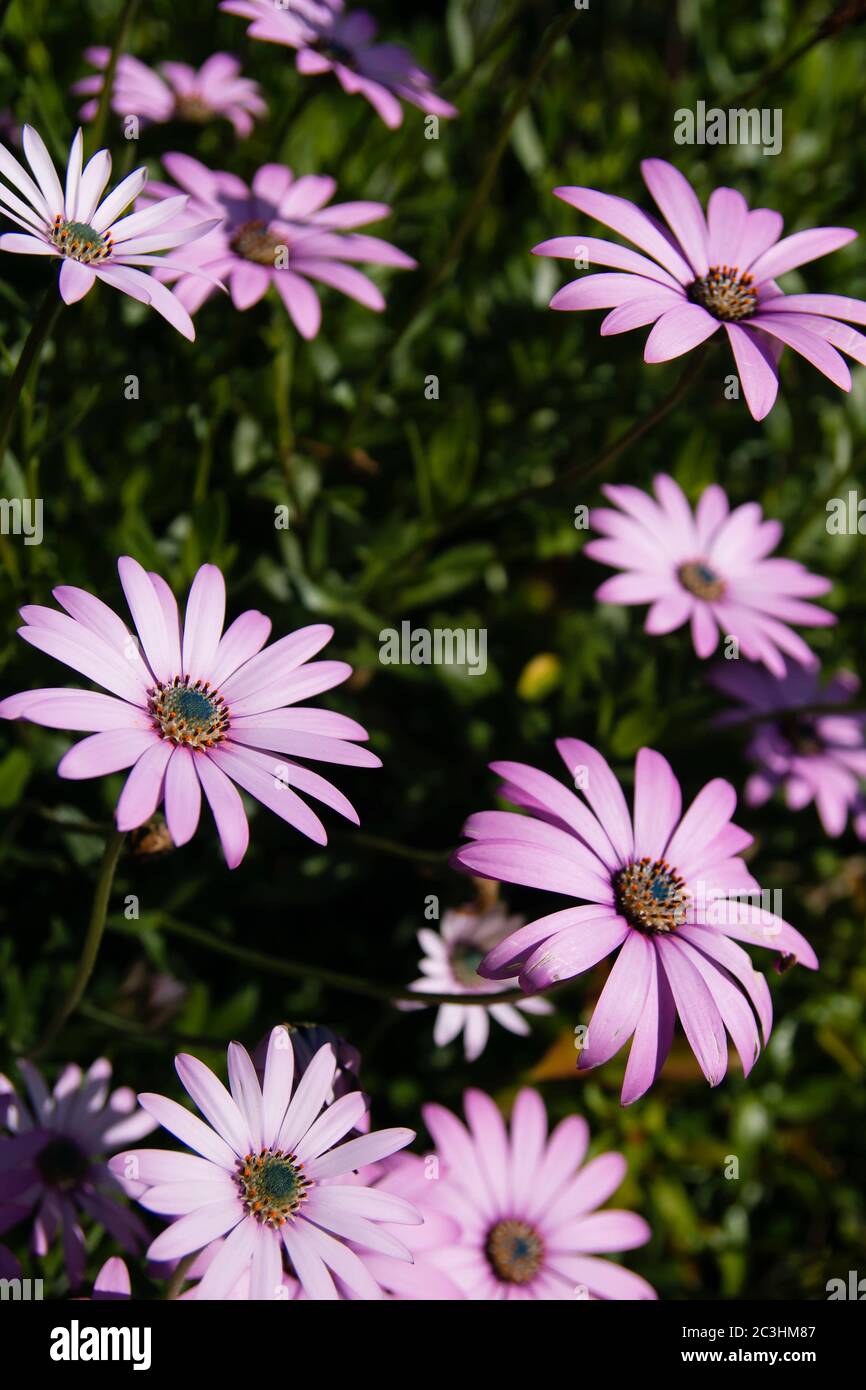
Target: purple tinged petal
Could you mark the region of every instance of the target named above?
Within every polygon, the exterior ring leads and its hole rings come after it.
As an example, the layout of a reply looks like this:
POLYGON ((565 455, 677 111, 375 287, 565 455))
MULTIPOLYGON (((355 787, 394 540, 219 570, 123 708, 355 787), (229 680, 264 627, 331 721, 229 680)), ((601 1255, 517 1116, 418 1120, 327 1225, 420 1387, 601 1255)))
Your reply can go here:
POLYGON ((269 1039, 264 1073, 262 1126, 264 1143, 270 1145, 275 1143, 284 1119, 291 1097, 294 1068, 294 1053, 289 1032, 284 1026, 280 1025, 272 1029, 269 1039))
POLYGON ((611 911, 609 907, 593 905, 566 909, 545 916, 513 932, 489 951, 478 967, 478 973, 485 979, 511 979, 519 970, 535 948, 558 933, 585 923, 592 925, 596 920, 609 919, 611 911))
POLYGON ((189 1054, 180 1054, 175 1061, 175 1067, 182 1084, 205 1118, 221 1136, 234 1150, 238 1157, 243 1157, 252 1150, 253 1142, 248 1127, 237 1105, 230 1094, 211 1070, 198 1059, 189 1054))
POLYGON ((292 1146, 295 1156, 301 1161, 306 1162, 317 1157, 323 1152, 331 1148, 362 1120, 367 1112, 368 1104, 361 1092, 352 1092, 333 1101, 312 1124, 299 1141, 292 1146))
POLYGON ((46 727, 84 732, 104 732, 116 729, 137 729, 150 728, 149 720, 142 710, 124 701, 96 692, 58 687, 23 692, 0 701, 0 718, 12 719, 23 718, 46 727))
POLYGON ((751 329, 738 324, 726 323, 724 327, 727 333, 748 407, 754 419, 758 421, 764 419, 774 405, 778 390, 778 368, 760 330, 751 329))
POLYGON ((582 774, 577 784, 583 791, 595 815, 621 862, 625 863, 633 856, 634 848, 633 828, 626 801, 618 781, 604 758, 590 745, 581 739, 561 738, 556 741, 556 746, 572 778, 577 781, 578 771, 582 774))
POLYGON ((288 1256, 300 1283, 310 1299, 321 1301, 336 1301, 340 1298, 332 1278, 316 1247, 315 1240, 310 1238, 310 1233, 316 1229, 307 1222, 299 1222, 294 1226, 284 1225, 281 1234, 288 1256))
POLYGON ((128 556, 122 556, 118 561, 118 569, 122 586, 150 667, 157 679, 166 682, 178 673, 171 670, 170 661, 171 646, 167 632, 162 604, 147 573, 136 560, 128 556))
POLYGON ((660 1072, 668 1056, 673 1039, 676 1014, 676 1008, 667 978, 660 968, 658 952, 653 950, 652 968, 653 976, 647 991, 647 997, 636 1027, 627 1063, 621 1096, 622 1106, 629 1105, 646 1093, 660 1072))
POLYGON ((59 276, 59 286, 61 297, 67 305, 75 304, 86 295, 94 284, 96 277, 94 270, 88 266, 70 259, 64 259, 59 276))
POLYGON ((321 306, 315 290, 299 275, 288 269, 282 269, 273 275, 273 282, 296 328, 304 339, 310 340, 316 337, 321 323, 321 306))
POLYGON ((718 1085, 725 1076, 728 1061, 726 1035, 719 1010, 709 989, 684 949, 674 939, 665 941, 658 946, 658 964, 667 977, 680 1019, 690 1045, 706 1078, 712 1087, 718 1085))
POLYGON ((637 858, 647 857, 653 861, 663 858, 668 843, 681 814, 681 792, 679 783, 666 758, 650 748, 642 748, 637 753, 635 768, 634 825, 634 853, 637 858))
POLYGON ((837 250, 857 237, 857 232, 851 229, 830 227, 810 229, 793 234, 779 241, 752 261, 748 268, 754 280, 759 283, 775 279, 792 269, 837 250))
POLYGON ((220 641, 210 669, 204 676, 217 689, 243 665, 259 653, 269 638, 272 625, 270 619, 257 610, 248 610, 240 615, 226 630, 220 641))
POLYGON ((708 251, 708 230, 701 205, 689 182, 675 167, 660 159, 648 159, 641 162, 641 170, 645 183, 668 224, 688 258, 696 276, 705 276, 709 270, 708 251))
POLYGON ((528 956, 519 974, 519 985, 528 992, 543 990, 558 982, 576 977, 616 950, 629 934, 630 928, 622 918, 611 915, 584 922, 578 927, 570 927, 547 939, 528 956))
POLYGON ((143 1093, 138 1097, 140 1105, 165 1128, 198 1153, 220 1168, 233 1172, 235 1168, 237 1155, 223 1138, 191 1112, 168 1098, 151 1093, 143 1093))
POLYGON ((590 1068, 610 1059, 633 1034, 645 1005, 647 993, 655 984, 652 958, 654 945, 639 932, 632 930, 623 944, 600 995, 588 1027, 586 1043, 579 1057, 579 1069, 590 1068))
POLYGON ((667 301, 670 291, 656 281, 632 273, 596 273, 571 282, 555 293, 550 302, 550 308, 559 311, 572 311, 619 307, 632 301, 654 303, 667 301))
POLYGON ((453 857, 455 864, 483 877, 537 888, 595 902, 612 902, 613 895, 609 883, 561 854, 536 845, 520 844, 510 840, 472 843, 460 848, 453 857))
POLYGON ((241 1222, 248 1226, 254 1224, 244 1219, 244 1210, 237 1198, 217 1201, 181 1217, 158 1236, 151 1244, 147 1253, 150 1260, 161 1261, 178 1259, 204 1247, 233 1229, 241 1222))
POLYGON ((256 763, 227 743, 209 750, 207 756, 211 763, 264 805, 300 832, 319 844, 327 844, 327 833, 317 815, 291 790, 286 781, 285 766, 276 754, 269 767, 256 763))
POLYGON ((815 333, 788 321, 791 316, 764 313, 756 315, 749 321, 753 328, 759 328, 795 350, 842 390, 851 391, 851 380, 849 369, 837 351, 815 333))
POLYGON ((582 1217, 569 1223, 557 1235, 557 1241, 562 1241, 564 1247, 570 1247, 586 1253, 622 1251, 635 1248, 644 1244, 651 1238, 651 1231, 645 1220, 636 1213, 617 1210, 607 1210, 582 1217))
POLYGON ((415 1132, 405 1128, 392 1128, 380 1130, 350 1141, 316 1158, 306 1165, 307 1174, 317 1182, 327 1178, 338 1177, 390 1156, 410 1143, 415 1137, 415 1132))
POLYGON ((656 322, 648 337, 645 347, 644 360, 650 364, 671 360, 694 348, 714 334, 719 327, 719 322, 700 305, 684 303, 667 310, 656 322))
POLYGON ((667 269, 678 282, 685 286, 694 279, 693 270, 678 249, 674 246, 654 220, 626 199, 584 187, 561 187, 554 190, 555 195, 624 236, 645 251, 667 269))
MULTIPOLYGON (((226 1298, 250 1265, 259 1239, 257 1223, 250 1217, 235 1225, 205 1272, 197 1287, 197 1297, 204 1300, 222 1300, 226 1298)), ((274 1246, 278 1249, 279 1239, 277 1232, 267 1232, 274 1246)))
POLYGON ((153 815, 163 796, 165 771, 174 750, 170 743, 158 741, 154 744, 151 740, 150 745, 137 761, 129 775, 119 798, 115 815, 117 828, 122 831, 134 830, 153 815))
POLYGON ((252 1149, 257 1151, 267 1142, 264 1133, 262 1092, 254 1066, 246 1049, 236 1042, 231 1042, 228 1048, 228 1075, 231 1094, 244 1120, 250 1136, 252 1149))
POLYGON ((667 850, 667 858, 682 876, 688 877, 691 864, 701 862, 700 856, 704 845, 711 841, 731 819, 736 808, 736 793, 732 785, 723 779, 717 778, 706 784, 693 800, 670 841, 667 850))
POLYGON ((187 843, 193 836, 198 825, 201 807, 201 786, 194 767, 194 755, 188 747, 178 746, 167 764, 165 776, 165 806, 167 826, 174 845, 179 847, 187 843))
POLYGON ((193 678, 204 679, 214 660, 222 634, 226 601, 225 581, 220 570, 215 565, 205 564, 200 567, 193 581, 188 598, 183 629, 183 671, 193 678))
POLYGON ((717 187, 710 196, 707 210, 708 232, 708 260, 710 266, 728 265, 739 266, 739 251, 741 240, 746 228, 749 210, 745 198, 736 190, 724 187, 717 187))
POLYGON ((207 753, 204 757, 196 758, 194 766, 214 818, 227 864, 230 869, 236 868, 244 858, 249 842, 249 826, 240 795, 230 779, 214 762, 207 753))
POLYGON ((160 746, 153 730, 118 728, 94 734, 78 743, 65 754, 58 766, 58 775, 65 778, 82 779, 106 775, 123 770, 137 764, 150 750, 160 746))
POLYGON ((325 1103, 332 1086, 336 1067, 336 1057, 330 1045, 325 1044, 317 1052, 299 1080, 279 1131, 276 1142, 278 1147, 293 1150, 314 1123, 325 1103))

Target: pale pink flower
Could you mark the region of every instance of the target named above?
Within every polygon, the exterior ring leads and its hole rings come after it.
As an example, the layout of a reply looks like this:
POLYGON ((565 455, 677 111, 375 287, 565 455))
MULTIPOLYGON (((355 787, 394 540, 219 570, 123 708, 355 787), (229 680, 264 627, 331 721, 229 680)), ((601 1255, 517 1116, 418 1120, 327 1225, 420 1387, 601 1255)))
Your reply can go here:
POLYGON ((225 581, 217 566, 203 565, 192 582, 183 625, 174 596, 166 582, 130 557, 121 557, 117 567, 138 635, 137 641, 119 616, 98 598, 79 588, 63 585, 52 592, 65 612, 30 604, 22 609, 24 640, 109 690, 111 695, 81 689, 47 688, 11 696, 0 702, 0 719, 24 718, 48 727, 91 732, 62 757, 58 775, 74 779, 97 777, 132 768, 115 809, 118 829, 129 832, 148 821, 163 801, 170 835, 176 846, 186 844, 197 831, 203 792, 214 817, 229 868, 239 865, 248 847, 248 824, 237 785, 317 844, 328 843, 324 825, 298 793, 307 794, 358 825, 355 807, 327 780, 296 762, 296 757, 365 768, 381 766, 379 757, 358 745, 368 734, 356 721, 324 709, 294 706, 301 700, 338 685, 352 673, 348 664, 332 661, 308 663, 331 639, 334 629, 322 624, 304 627, 265 648, 272 622, 258 610, 245 611, 223 632, 226 603, 225 581))
MULTIPOLYGON (((211 55, 198 70, 186 63, 162 60, 158 72, 131 55, 121 54, 117 63, 111 99, 112 110, 122 117, 133 115, 150 122, 163 123, 177 119, 199 124, 221 116, 230 121, 239 137, 249 136, 256 118, 267 113, 258 83, 241 75, 241 65, 237 58, 227 53, 219 52, 211 55)), ((105 47, 91 47, 84 52, 88 62, 101 71, 76 82, 71 91, 89 98, 79 111, 79 118, 85 122, 95 120, 104 84, 103 70, 108 66, 111 51, 105 47)))
POLYGON ((710 657, 721 637, 737 641, 735 653, 763 663, 777 677, 785 673, 785 654, 806 667, 817 667, 819 660, 789 624, 826 627, 836 622, 835 615, 806 600, 829 592, 830 580, 811 573, 795 560, 769 556, 783 535, 781 522, 764 518, 760 505, 752 501, 730 510, 725 492, 715 483, 705 489, 694 512, 676 481, 663 473, 654 479, 655 499, 632 485, 605 485, 602 490, 617 509, 592 509, 589 522, 604 538, 590 541, 583 550, 588 557, 624 571, 602 584, 595 594, 598 601, 630 605, 650 603, 644 630, 654 635, 667 634, 689 621, 694 649, 700 658, 710 657))

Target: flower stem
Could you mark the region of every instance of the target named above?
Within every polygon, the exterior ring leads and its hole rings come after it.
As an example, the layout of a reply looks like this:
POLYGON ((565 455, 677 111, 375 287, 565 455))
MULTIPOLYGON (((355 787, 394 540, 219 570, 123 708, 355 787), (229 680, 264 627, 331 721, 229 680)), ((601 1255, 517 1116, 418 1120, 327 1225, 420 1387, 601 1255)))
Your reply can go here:
POLYGON ((464 994, 460 993, 424 994, 402 987, 385 985, 353 975, 344 974, 303 962, 296 962, 262 953, 216 937, 203 929, 163 915, 159 924, 162 929, 204 948, 234 959, 269 974, 277 974, 297 979, 317 981, 328 987, 344 992, 358 994, 384 1002, 410 1002, 427 1006, 450 1003, 472 1005, 489 1005, 523 1000, 527 996, 522 990, 516 989, 495 993, 464 994))
POLYGON ((0 418, 0 466, 4 461, 17 412, 27 380, 40 352, 52 330, 62 307, 56 281, 52 279, 28 334, 9 382, 0 418))
POLYGON ((389 571, 391 575, 399 564, 410 559, 416 564, 426 556, 431 546, 472 524, 483 524, 527 499, 576 481, 587 481, 602 472, 669 414, 686 394, 703 369, 707 344, 695 351, 674 387, 650 413, 640 418, 602 450, 587 464, 577 462, 542 483, 529 485, 484 505, 461 513, 436 526, 421 543, 415 542, 411 549, 393 558, 389 571))
POLYGON ((139 0, 127 0, 104 73, 103 85, 96 117, 92 129, 92 136, 95 149, 101 148, 106 124, 111 107, 111 102, 118 61, 126 44, 130 29, 139 5, 139 0))
POLYGON ((515 122, 530 98, 556 46, 578 15, 571 6, 548 30, 528 74, 518 89, 507 109, 500 129, 474 190, 473 195, 436 269, 412 304, 386 350, 381 353, 362 387, 358 406, 347 432, 347 445, 352 443, 366 418, 376 386, 390 358, 457 262, 464 244, 480 219, 509 143, 515 122))
POLYGON ((36 1047, 29 1055, 35 1057, 43 1053, 56 1039, 82 999, 94 968, 104 933, 107 910, 115 873, 125 835, 112 827, 106 841, 93 900, 90 920, 80 960, 71 986, 63 1002, 36 1047))

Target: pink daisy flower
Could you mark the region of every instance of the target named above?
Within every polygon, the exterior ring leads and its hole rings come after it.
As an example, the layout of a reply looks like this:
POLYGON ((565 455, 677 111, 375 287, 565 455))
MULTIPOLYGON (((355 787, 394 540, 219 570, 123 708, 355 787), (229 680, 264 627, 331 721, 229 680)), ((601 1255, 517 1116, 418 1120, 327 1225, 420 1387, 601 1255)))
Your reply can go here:
POLYGON ((280 44, 297 50, 296 64, 298 72, 308 76, 333 72, 346 93, 363 95, 390 129, 398 128, 403 121, 402 100, 430 114, 448 118, 458 114, 455 107, 434 93, 432 76, 416 64, 410 52, 401 46, 374 42, 378 26, 370 13, 360 10, 346 14, 343 0, 295 0, 289 5, 275 6, 272 0, 223 0, 220 9, 252 21, 247 33, 253 38, 280 44))
MULTIPOLYGON (((348 230, 389 215, 391 209, 382 203, 352 202, 326 207, 337 185, 330 177, 309 175, 295 179, 290 169, 276 164, 261 166, 249 188, 232 173, 211 171, 192 157, 179 153, 165 155, 162 161, 178 185, 191 195, 189 207, 178 221, 178 226, 201 216, 219 221, 210 234, 175 260, 165 279, 177 279, 176 297, 193 314, 216 287, 207 277, 226 276, 235 308, 245 311, 260 301, 273 285, 303 338, 315 338, 321 323, 320 301, 310 281, 329 285, 378 313, 385 308, 384 296, 375 284, 348 262, 359 261, 411 270, 417 262, 384 240, 348 230)), ((178 193, 171 185, 153 184, 150 189, 160 198, 178 193)))
POLYGON ((659 158, 641 163, 642 176, 667 226, 624 198, 581 187, 558 187, 556 195, 637 246, 642 254, 616 243, 589 237, 556 237, 534 248, 534 254, 611 267, 614 273, 595 274, 570 283, 555 294, 549 306, 556 310, 611 309, 600 328, 603 336, 652 325, 643 356, 648 363, 666 361, 686 353, 725 327, 750 413, 760 421, 773 407, 778 389, 778 361, 784 345, 790 346, 844 391, 852 388, 849 370, 837 348, 863 364, 866 360, 866 338, 840 319, 866 325, 866 302, 834 294, 785 294, 775 282, 780 275, 843 247, 858 235, 853 229, 831 227, 806 230, 781 238, 783 219, 779 213, 765 208, 750 210, 742 194, 724 186, 711 193, 706 217, 690 184, 677 169, 659 158))
POLYGON ((148 172, 142 167, 130 174, 103 200, 103 196, 111 171, 111 157, 107 150, 101 150, 83 167, 83 135, 79 129, 71 146, 64 189, 41 137, 31 126, 23 127, 23 149, 36 181, 4 146, 0 145, 0 212, 24 231, 0 235, 0 251, 60 259, 59 291, 67 305, 84 298, 97 279, 152 307, 190 341, 196 336, 187 311, 161 283, 138 267, 167 266, 171 263, 153 253, 171 249, 205 236, 215 224, 211 220, 199 223, 192 219, 175 226, 177 215, 189 200, 185 196, 154 202, 144 210, 121 216, 143 190, 148 172))
POLYGON ((789 625, 830 626, 836 622, 835 615, 804 600, 829 592, 831 581, 811 573, 796 561, 769 556, 784 532, 780 522, 764 519, 760 506, 752 501, 730 511, 726 493, 716 483, 705 489, 694 513, 679 485, 666 474, 654 479, 655 499, 631 485, 606 485, 601 489, 618 510, 592 509, 589 522, 605 538, 587 543, 584 554, 625 572, 604 582, 595 593, 598 601, 628 605, 650 603, 644 630, 654 635, 669 633, 689 620, 695 652, 701 659, 712 655, 720 636, 735 639, 746 656, 765 665, 777 677, 785 674, 784 653, 806 667, 817 667, 819 659, 789 625))
POLYGON ((866 801, 861 784, 866 777, 866 715, 858 713, 800 713, 813 705, 848 705, 860 689, 860 681, 851 673, 842 671, 824 687, 813 673, 789 662, 781 679, 775 679, 759 668, 743 663, 731 663, 712 672, 712 683, 738 703, 738 708, 722 716, 721 722, 735 724, 746 718, 756 723, 756 731, 748 744, 747 755, 758 769, 746 782, 745 799, 750 806, 762 805, 781 787, 789 810, 797 811, 814 802, 825 832, 834 838, 842 834, 850 814, 857 837, 866 841, 866 801))
POLYGON ((147 1233, 139 1219, 116 1200, 123 1192, 106 1165, 105 1156, 120 1145, 143 1137, 157 1127, 151 1117, 137 1110, 133 1091, 123 1087, 110 1092, 111 1064, 101 1058, 83 1075, 78 1065, 65 1067, 51 1093, 38 1070, 26 1060, 18 1063, 29 1097, 29 1106, 6 1076, 0 1074, 0 1123, 8 1132, 0 1147, 0 1204, 6 1226, 23 1219, 33 1219, 31 1246, 34 1256, 45 1256, 61 1231, 67 1273, 72 1288, 80 1287, 85 1275, 85 1237, 79 1222, 81 1213, 105 1228, 126 1251, 136 1252, 147 1233))
POLYGON ((635 1101, 649 1089, 667 1058, 677 1015, 705 1076, 713 1087, 723 1079, 728 1065, 727 1028, 747 1075, 760 1052, 758 1018, 765 1043, 773 1023, 769 989, 736 940, 777 950, 787 966, 797 961, 814 969, 818 959, 803 937, 779 917, 743 897, 762 891, 739 855, 753 837, 730 821, 737 803, 733 787, 721 778, 708 782, 682 816, 680 786, 665 757, 648 748, 637 754, 633 816, 617 780, 603 757, 585 741, 558 739, 557 748, 585 802, 550 775, 521 763, 501 762, 491 766, 504 780, 500 796, 530 814, 494 811, 471 815, 463 830, 471 840, 454 855, 457 866, 480 876, 563 894, 582 902, 534 921, 491 950, 478 969, 490 979, 518 976, 521 987, 534 992, 580 975, 612 953, 618 953, 589 1024, 578 1066, 591 1068, 609 1060, 633 1036, 622 1093, 623 1105, 635 1101))
POLYGON ((521 1089, 514 1104, 509 1132, 495 1103, 485 1092, 469 1089, 463 1098, 468 1130, 454 1114, 437 1104, 424 1106, 424 1120, 434 1140, 439 1167, 438 1180, 428 1182, 428 1205, 459 1222, 459 1235, 428 1255, 429 1261, 451 1277, 470 1300, 656 1299, 655 1290, 638 1275, 597 1255, 632 1249, 647 1243, 652 1232, 642 1217, 624 1210, 596 1210, 622 1184, 627 1163, 621 1153, 606 1152, 584 1165, 590 1135, 585 1119, 567 1116, 548 1137, 545 1105, 533 1089, 521 1089))
POLYGON ((179 1078, 208 1124, 169 1098, 147 1093, 139 1097, 142 1108, 196 1153, 144 1150, 127 1152, 112 1160, 112 1170, 146 1209, 177 1219, 154 1240, 148 1253, 153 1260, 178 1259, 226 1237, 198 1284, 198 1298, 224 1298, 248 1270, 250 1299, 278 1297, 283 1278, 283 1251, 295 1276, 312 1299, 337 1299, 335 1276, 360 1299, 381 1299, 382 1290, 358 1250, 382 1252, 411 1261, 410 1251, 385 1228, 385 1223, 418 1224, 422 1218, 409 1201, 346 1181, 346 1174, 398 1151, 414 1138, 412 1130, 398 1128, 381 1130, 338 1144, 365 1112, 366 1100, 357 1092, 325 1105, 337 1064, 331 1047, 324 1046, 293 1090, 294 1054, 286 1029, 272 1030, 262 1086, 247 1050, 235 1042, 228 1047, 229 1092, 205 1064, 186 1054, 175 1059, 179 1078))
MULTIPOLYGON (((213 53, 198 70, 182 62, 162 62, 157 72, 131 55, 122 54, 117 63, 111 101, 112 109, 122 117, 133 115, 157 124, 177 119, 201 124, 219 116, 230 121, 239 137, 244 138, 250 134, 255 120, 268 112, 257 82, 241 75, 241 63, 229 53, 213 53)), ((71 92, 89 97, 78 113, 81 121, 90 122, 95 118, 104 84, 103 73, 110 59, 110 50, 105 47, 91 47, 85 51, 86 60, 101 71, 74 84, 71 92)))
MULTIPOLYGON (((439 933, 425 927, 418 932, 418 941, 425 953, 420 965, 422 976, 409 987, 421 993, 488 993, 492 996, 514 987, 517 980, 491 981, 478 976, 477 967, 490 949, 523 926, 525 918, 509 916, 504 907, 498 905, 484 913, 469 909, 444 912, 439 933)), ((527 999, 516 1004, 492 1002, 486 1006, 449 1004, 439 1005, 434 1030, 434 1041, 437 1047, 445 1047, 462 1032, 466 1061, 474 1061, 481 1055, 488 1041, 491 1018, 512 1034, 526 1036, 531 1032, 523 1014, 547 1015, 553 1008, 542 999, 527 999)), ((412 1004, 402 1004, 402 1009, 414 1009, 412 1004)))
POLYGON ((30 644, 104 687, 111 695, 81 689, 49 688, 16 694, 0 702, 0 718, 25 718, 48 727, 91 732, 61 759, 58 775, 74 779, 97 777, 132 768, 116 807, 117 829, 128 832, 147 822, 163 801, 169 831, 176 847, 191 840, 199 821, 202 791, 211 808, 229 868, 237 867, 246 852, 250 832, 236 784, 316 843, 327 844, 326 828, 297 792, 306 793, 358 825, 356 809, 328 780, 298 764, 295 757, 368 768, 382 765, 375 754, 356 745, 368 735, 356 721, 320 708, 294 708, 297 702, 346 681, 352 668, 340 661, 309 662, 334 635, 327 624, 304 627, 262 650, 270 634, 271 620, 256 610, 245 611, 223 632, 226 598, 224 577, 214 565, 202 565, 193 581, 182 626, 176 601, 166 582, 127 556, 117 564, 138 637, 134 638, 121 618, 98 598, 78 588, 63 585, 52 592, 65 612, 30 604, 21 610, 26 626, 18 631, 30 644))

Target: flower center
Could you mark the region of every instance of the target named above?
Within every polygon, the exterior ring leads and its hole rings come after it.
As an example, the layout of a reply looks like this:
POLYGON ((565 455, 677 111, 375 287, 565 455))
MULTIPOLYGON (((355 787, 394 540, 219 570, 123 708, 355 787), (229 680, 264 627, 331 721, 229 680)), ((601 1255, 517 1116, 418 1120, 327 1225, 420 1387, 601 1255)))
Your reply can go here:
POLYGON ((614 876, 613 884, 617 910, 635 928, 646 933, 669 933, 686 922, 689 900, 684 881, 665 861, 651 861, 646 857, 629 865, 614 876))
POLYGON ((293 1217, 304 1201, 311 1183, 303 1174, 303 1165, 292 1155, 279 1150, 263 1149, 259 1154, 249 1154, 238 1162, 236 1180, 240 1189, 241 1199, 250 1214, 257 1220, 274 1228, 280 1227, 293 1217))
POLYGON ((285 247, 285 243, 267 229, 267 224, 261 218, 243 223, 231 235, 229 243, 232 250, 239 256, 257 264, 274 267, 278 251, 285 247))
POLYGON ((794 753, 802 757, 814 757, 820 755, 824 750, 825 746, 818 732, 814 721, 810 719, 787 716, 780 721, 783 734, 791 746, 794 753))
POLYGON ((48 1143, 35 1160, 40 1174, 46 1185, 65 1191, 73 1190, 81 1185, 86 1177, 90 1166, 88 1158, 75 1142, 65 1137, 59 1136, 48 1143))
POLYGON ((677 572, 680 582, 689 593, 708 602, 719 601, 723 598, 726 591, 726 583, 703 561, 687 562, 680 566, 677 572))
POLYGON ((451 963, 455 976, 462 982, 478 987, 479 983, 478 968, 483 958, 485 953, 472 944, 458 942, 451 950, 451 963))
POLYGON ((100 233, 88 224, 74 221, 66 221, 58 214, 49 235, 54 246, 66 257, 84 264, 104 261, 109 257, 113 249, 112 239, 108 232, 100 233))
POLYGON ((357 61, 355 52, 332 37, 322 36, 310 45, 316 51, 331 61, 349 68, 354 68, 357 61))
POLYGON ((185 95, 177 95, 175 103, 175 114, 179 119, 194 123, 201 124, 208 122, 213 117, 213 110, 203 98, 193 93, 185 95))
POLYGON ((523 1221, 515 1219, 504 1219, 495 1224, 488 1233, 485 1251, 488 1260, 497 1278, 502 1282, 520 1285, 528 1284, 539 1271, 544 1259, 544 1245, 541 1238, 532 1226, 523 1221))
POLYGON ((188 677, 177 677, 169 684, 158 683, 149 697, 149 709, 160 736, 200 751, 215 746, 224 740, 229 726, 229 713, 222 696, 216 691, 211 691, 208 682, 197 681, 191 684, 188 677))
POLYGON ((757 311, 758 295, 752 277, 747 273, 740 274, 738 268, 726 266, 710 267, 707 275, 695 280, 688 288, 687 293, 690 301, 702 306, 717 319, 728 322, 734 322, 750 317, 757 311))

